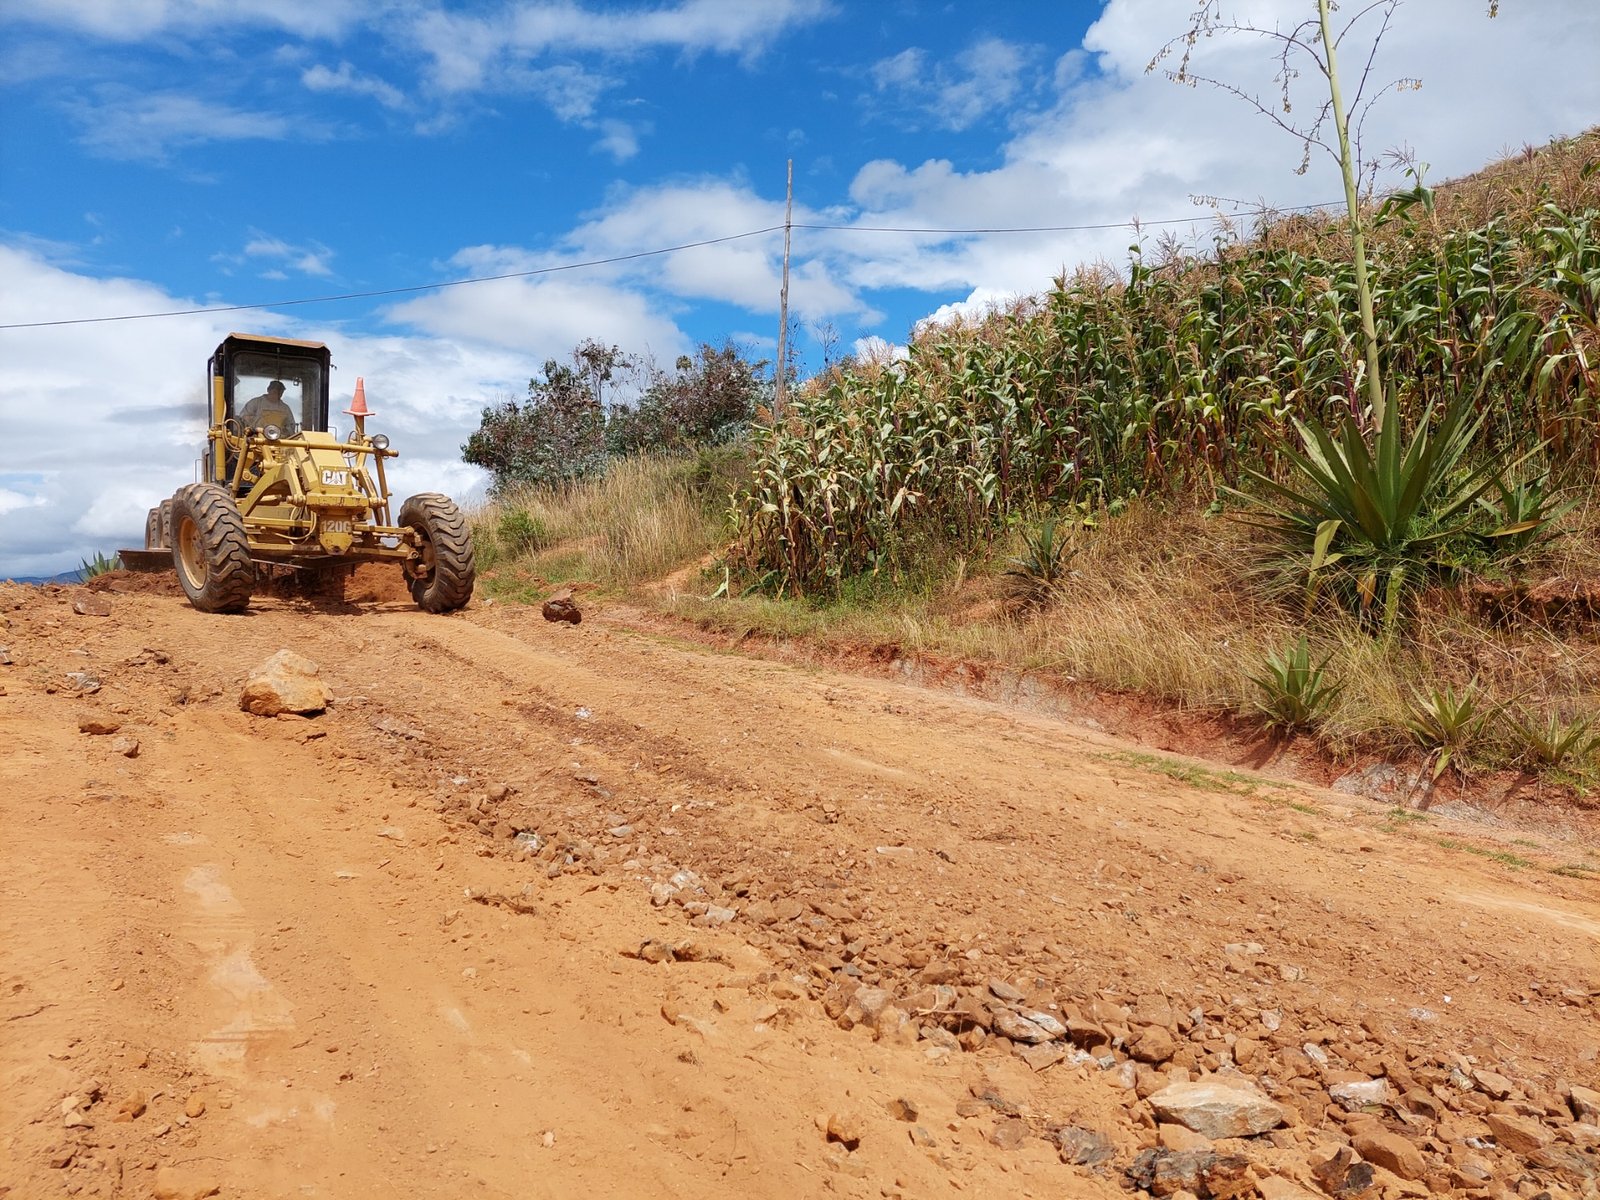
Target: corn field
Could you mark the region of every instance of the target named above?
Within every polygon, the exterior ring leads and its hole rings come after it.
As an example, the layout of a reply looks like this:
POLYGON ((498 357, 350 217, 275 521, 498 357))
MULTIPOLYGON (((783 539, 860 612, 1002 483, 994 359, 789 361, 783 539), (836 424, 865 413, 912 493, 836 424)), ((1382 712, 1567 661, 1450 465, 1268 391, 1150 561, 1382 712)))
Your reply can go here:
MULTIPOLYGON (((980 550, 1018 518, 1075 505, 1100 506, 1139 496, 1211 491, 1239 479, 1245 466, 1273 473, 1294 417, 1330 420, 1364 408, 1354 273, 1336 225, 1306 230, 1297 218, 1203 257, 1169 254, 1156 263, 1135 252, 1125 278, 1105 269, 1059 279, 1051 292, 974 326, 934 329, 914 339, 906 362, 837 370, 794 395, 780 422, 756 425, 754 479, 735 505, 740 532, 733 557, 745 575, 800 593, 837 586, 852 575, 904 567, 933 543, 963 553, 980 550)), ((1594 167, 1585 168, 1586 204, 1530 203, 1471 228, 1443 230, 1430 201, 1389 208, 1371 246, 1376 308, 1392 411, 1409 429, 1431 400, 1480 386, 1492 413, 1487 436, 1529 446, 1547 440, 1552 463, 1593 466, 1600 451, 1600 209, 1594 167)))

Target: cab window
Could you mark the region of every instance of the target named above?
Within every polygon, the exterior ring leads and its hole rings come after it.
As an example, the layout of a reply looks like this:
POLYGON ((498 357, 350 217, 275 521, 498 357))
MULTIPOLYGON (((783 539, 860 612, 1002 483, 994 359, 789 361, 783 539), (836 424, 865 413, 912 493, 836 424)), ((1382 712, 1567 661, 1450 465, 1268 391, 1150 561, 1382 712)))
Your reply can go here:
POLYGON ((277 355, 242 353, 234 356, 232 385, 233 409, 229 417, 237 417, 251 400, 266 393, 269 385, 275 381, 284 384, 283 400, 295 415, 297 424, 302 429, 319 430, 318 408, 320 369, 317 363, 294 360, 277 355))

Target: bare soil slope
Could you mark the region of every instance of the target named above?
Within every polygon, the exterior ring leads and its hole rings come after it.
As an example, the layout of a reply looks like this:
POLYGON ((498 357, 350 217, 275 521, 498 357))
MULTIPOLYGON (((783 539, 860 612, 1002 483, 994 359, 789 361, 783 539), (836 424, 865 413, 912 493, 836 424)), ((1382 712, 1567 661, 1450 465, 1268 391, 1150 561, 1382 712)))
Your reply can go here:
POLYGON ((493 606, 432 618, 382 589, 351 589, 345 605, 266 597, 244 617, 206 617, 163 589, 113 577, 97 590, 0 586, 0 1196, 368 1197, 1118 1196, 1132 1187, 1209 1196, 1595 1195, 1600 1158, 1600 858, 1582 841, 1495 840, 1444 818, 1409 820, 1348 797, 1145 754, 1067 722, 913 687, 719 653, 588 615, 581 626, 545 624, 536 609, 493 606), (314 659, 336 697, 321 717, 262 719, 238 710, 249 671, 285 646, 314 659), (1209 1138, 1181 1127, 1161 1090, 1209 1075, 1268 1097, 1264 1133, 1209 1138))

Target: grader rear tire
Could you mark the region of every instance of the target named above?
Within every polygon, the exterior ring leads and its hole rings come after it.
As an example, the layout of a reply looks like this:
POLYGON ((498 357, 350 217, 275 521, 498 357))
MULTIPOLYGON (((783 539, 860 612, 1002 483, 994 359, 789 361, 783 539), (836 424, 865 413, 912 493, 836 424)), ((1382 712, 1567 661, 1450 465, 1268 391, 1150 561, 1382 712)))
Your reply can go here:
POLYGON ((470 532, 457 506, 447 497, 434 493, 422 493, 408 499, 399 510, 397 524, 412 528, 420 535, 423 571, 419 574, 407 573, 411 594, 418 606, 428 612, 443 613, 460 609, 470 601, 475 581, 475 558, 470 532))
POLYGON ((172 549, 171 527, 172 500, 168 498, 160 502, 158 506, 149 510, 147 517, 144 549, 153 551, 172 549))
POLYGON ((232 495, 218 484, 188 484, 173 495, 170 526, 174 562, 181 587, 195 608, 208 613, 242 612, 247 608, 256 583, 245 527, 232 495))

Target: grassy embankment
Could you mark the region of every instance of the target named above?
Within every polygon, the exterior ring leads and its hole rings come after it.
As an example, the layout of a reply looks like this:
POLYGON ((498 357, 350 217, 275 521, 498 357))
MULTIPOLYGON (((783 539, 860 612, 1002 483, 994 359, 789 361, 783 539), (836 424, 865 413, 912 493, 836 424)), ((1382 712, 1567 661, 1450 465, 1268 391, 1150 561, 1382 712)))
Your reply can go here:
MULTIPOLYGON (((495 591, 539 595, 555 580, 588 580, 720 630, 901 647, 1032 669, 1191 707, 1253 711, 1276 693, 1257 684, 1301 636, 1327 690, 1299 724, 1337 751, 1421 752, 1455 766, 1523 765, 1580 784, 1594 771, 1600 648, 1591 619, 1563 629, 1535 606, 1508 623, 1492 620, 1532 582, 1600 580, 1600 508, 1594 480, 1600 440, 1600 196, 1600 134, 1508 161, 1390 213, 1373 238, 1380 324, 1396 412, 1407 431, 1463 395, 1485 419, 1471 454, 1513 462, 1514 497, 1491 492, 1409 568, 1404 601, 1390 623, 1375 618, 1374 585, 1353 574, 1321 590, 1287 586, 1249 504, 1228 488, 1260 495, 1260 475, 1293 483, 1294 418, 1334 423, 1361 404, 1352 284, 1343 232, 1298 218, 1273 222, 1200 258, 1168 248, 1134 259, 1128 278, 1089 270, 978 324, 922 334, 903 367, 861 364, 808 383, 778 426, 758 422, 743 458, 619 461, 598 484, 503 498, 475 520, 495 591), (1499 537, 1532 499, 1562 536, 1499 537)), ((1421 535, 1446 531, 1424 513, 1421 535)))

